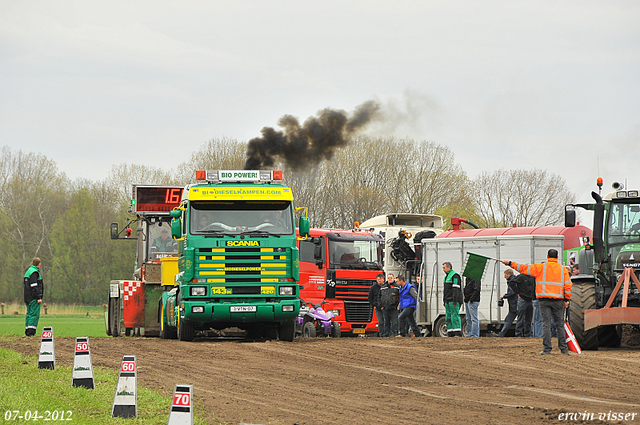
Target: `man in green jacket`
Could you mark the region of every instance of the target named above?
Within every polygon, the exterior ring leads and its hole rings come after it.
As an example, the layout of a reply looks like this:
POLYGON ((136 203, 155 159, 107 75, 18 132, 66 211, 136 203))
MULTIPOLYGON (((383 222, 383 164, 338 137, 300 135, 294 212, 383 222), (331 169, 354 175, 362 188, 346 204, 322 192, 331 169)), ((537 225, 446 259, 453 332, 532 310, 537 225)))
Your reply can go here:
POLYGON ((27 310, 25 322, 25 336, 35 336, 39 319, 44 289, 40 270, 41 260, 37 257, 33 259, 32 264, 26 272, 24 276, 24 300, 27 306, 27 310))
POLYGON ((452 264, 449 262, 443 262, 442 267, 445 274, 444 283, 443 299, 446 315, 447 334, 450 338, 455 336, 462 337, 461 320, 459 311, 463 301, 462 290, 461 285, 462 281, 460 275, 452 269, 452 264))

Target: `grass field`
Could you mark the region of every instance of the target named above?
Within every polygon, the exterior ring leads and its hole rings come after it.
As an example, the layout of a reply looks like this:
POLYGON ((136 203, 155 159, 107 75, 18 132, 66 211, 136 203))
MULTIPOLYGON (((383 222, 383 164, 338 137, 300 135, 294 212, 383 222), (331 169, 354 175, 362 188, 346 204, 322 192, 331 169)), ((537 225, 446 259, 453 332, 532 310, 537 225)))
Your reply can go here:
MULTIPOLYGON (((69 314, 86 315, 88 312, 90 315, 94 315, 104 312, 103 307, 99 306, 69 305, 44 303, 47 305, 47 314, 69 314)), ((5 304, 3 308, 5 315, 13 315, 15 311, 24 316, 26 313, 26 304, 22 303, 3 303, 5 304)), ((41 307, 41 315, 45 316, 45 309, 41 307)))
MULTIPOLYGON (((111 418, 111 410, 119 372, 98 367, 94 368, 95 389, 91 390, 71 386, 72 367, 57 366, 55 370, 37 369, 37 356, 24 356, 8 349, 0 349, 0 423, 25 423, 24 419, 17 419, 18 416, 33 415, 37 411, 37 416, 45 416, 38 421, 60 421, 61 414, 66 423, 85 424, 167 424, 172 397, 138 386, 138 419, 111 418)), ((206 424, 203 420, 196 415, 195 424, 206 424)))
MULTIPOLYGON (((106 336, 104 320, 104 316, 100 307, 100 311, 89 316, 78 314, 41 315, 38 325, 37 336, 41 335, 43 327, 48 326, 53 327, 55 337, 75 337, 79 336, 94 337, 102 337, 106 336)), ((14 335, 19 336, 24 335, 25 327, 25 315, 5 315, 0 317, 0 335, 14 335)))

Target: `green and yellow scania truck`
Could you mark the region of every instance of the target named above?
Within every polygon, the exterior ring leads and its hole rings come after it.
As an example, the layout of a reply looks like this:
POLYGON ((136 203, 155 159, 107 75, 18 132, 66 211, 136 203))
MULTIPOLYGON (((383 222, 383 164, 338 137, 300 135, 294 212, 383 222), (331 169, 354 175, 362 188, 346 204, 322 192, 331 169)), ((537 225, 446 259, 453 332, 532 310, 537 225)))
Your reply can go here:
MULTIPOLYGON (((299 265, 292 190, 282 183, 282 171, 219 170, 195 172, 198 183, 183 188, 180 201, 170 212, 159 211, 156 217, 147 210, 138 215, 138 238, 145 241, 139 244, 137 270, 151 268, 160 264, 160 282, 148 282, 149 273, 139 272, 135 275, 139 282, 112 281, 110 294, 123 296, 122 288, 135 287, 139 295, 156 294, 147 300, 138 301, 136 305, 148 310, 136 327, 147 329, 157 329, 160 337, 191 341, 201 331, 216 331, 231 328, 243 329, 248 336, 293 341, 295 333, 295 321, 299 312, 299 265), (161 241, 153 238, 151 231, 162 226, 169 227, 174 244, 174 252, 167 256, 148 249, 152 244, 161 245, 161 241)), ((305 238, 309 231, 309 220, 304 214, 299 221, 300 238, 305 238)), ((125 318, 132 315, 126 312, 127 302, 122 301, 119 308, 115 306, 109 310, 117 311, 125 318)), ((133 328, 124 322, 121 327, 127 329, 133 328)))

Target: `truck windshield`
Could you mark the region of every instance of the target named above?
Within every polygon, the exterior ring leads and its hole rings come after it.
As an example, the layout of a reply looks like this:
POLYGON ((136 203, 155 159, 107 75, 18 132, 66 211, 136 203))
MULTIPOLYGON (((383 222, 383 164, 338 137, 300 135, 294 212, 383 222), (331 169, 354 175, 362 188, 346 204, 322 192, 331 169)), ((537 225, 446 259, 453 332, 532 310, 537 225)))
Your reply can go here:
POLYGON ((609 222, 608 226, 609 242, 614 244, 621 243, 640 242, 640 204, 636 203, 632 204, 613 203, 610 208, 609 222))
POLYGON ((381 252, 379 242, 366 240, 356 240, 354 241, 343 241, 345 242, 330 241, 329 246, 329 257, 330 267, 336 269, 364 269, 381 270, 381 252))
POLYGON ((259 235, 292 235, 294 232, 291 202, 285 201, 276 201, 272 202, 262 201, 222 201, 216 202, 202 201, 190 203, 190 233, 196 235, 207 235, 222 234, 235 235, 243 233, 259 235))

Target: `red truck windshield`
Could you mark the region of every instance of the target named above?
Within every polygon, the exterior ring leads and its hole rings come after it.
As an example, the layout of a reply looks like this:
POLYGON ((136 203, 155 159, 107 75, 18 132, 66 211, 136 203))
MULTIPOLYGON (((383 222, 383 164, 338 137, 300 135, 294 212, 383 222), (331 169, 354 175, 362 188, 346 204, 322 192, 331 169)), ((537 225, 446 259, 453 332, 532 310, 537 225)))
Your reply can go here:
POLYGON ((379 241, 367 240, 335 241, 331 240, 329 243, 329 263, 331 268, 338 269, 370 269, 381 270, 381 254, 379 241))

